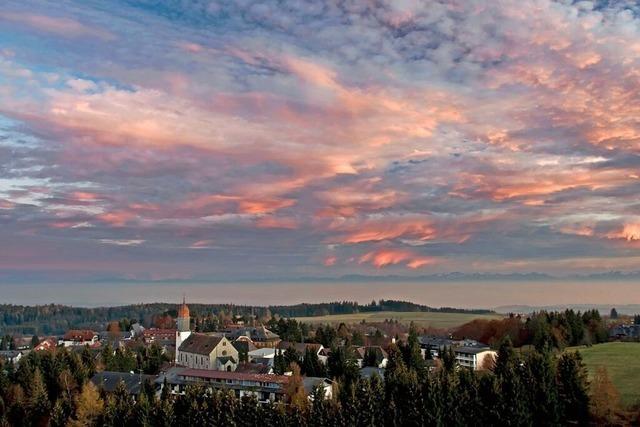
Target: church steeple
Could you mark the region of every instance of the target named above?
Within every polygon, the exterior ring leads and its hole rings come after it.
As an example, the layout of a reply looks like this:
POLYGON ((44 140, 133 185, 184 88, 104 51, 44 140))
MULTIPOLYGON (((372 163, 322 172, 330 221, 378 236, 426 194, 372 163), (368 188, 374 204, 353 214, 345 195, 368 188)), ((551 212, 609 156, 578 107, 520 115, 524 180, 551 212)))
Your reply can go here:
POLYGON ((190 330, 190 312, 188 307, 186 303, 186 299, 183 294, 183 300, 182 305, 178 308, 177 327, 178 331, 185 332, 190 330))
POLYGON ((178 364, 180 363, 179 356, 179 349, 182 342, 188 338, 191 333, 190 326, 190 312, 188 307, 186 303, 186 298, 183 293, 183 298, 182 305, 178 308, 177 327, 176 333, 175 354, 175 363, 178 364))

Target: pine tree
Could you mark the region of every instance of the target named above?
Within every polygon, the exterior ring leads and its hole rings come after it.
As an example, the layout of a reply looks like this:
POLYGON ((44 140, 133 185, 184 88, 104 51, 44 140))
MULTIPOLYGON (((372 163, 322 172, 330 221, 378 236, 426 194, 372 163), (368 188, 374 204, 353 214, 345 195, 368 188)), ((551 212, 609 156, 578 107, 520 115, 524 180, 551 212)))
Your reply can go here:
POLYGON ((40 370, 36 368, 29 388, 28 397, 28 404, 27 411, 32 425, 45 425, 48 423, 49 413, 51 406, 48 397, 47 391, 40 370))
POLYGON ((589 403, 587 375, 586 370, 579 352, 565 352, 560 358, 558 362, 557 375, 557 383, 559 399, 562 411, 561 416, 566 423, 573 423, 581 425, 588 423, 589 407, 589 403))
POLYGON ((95 386, 92 382, 87 382, 82 388, 81 394, 77 395, 75 416, 73 421, 71 421, 70 425, 75 426, 84 426, 96 424, 103 414, 105 407, 104 402, 95 386))
POLYGON ((529 354, 525 364, 527 368, 526 372, 527 378, 525 380, 528 385, 528 400, 531 404, 532 410, 531 409, 533 423, 537 426, 555 426, 560 425, 560 406, 555 379, 556 375, 555 366, 552 360, 551 355, 547 350, 543 352, 533 352, 529 354))

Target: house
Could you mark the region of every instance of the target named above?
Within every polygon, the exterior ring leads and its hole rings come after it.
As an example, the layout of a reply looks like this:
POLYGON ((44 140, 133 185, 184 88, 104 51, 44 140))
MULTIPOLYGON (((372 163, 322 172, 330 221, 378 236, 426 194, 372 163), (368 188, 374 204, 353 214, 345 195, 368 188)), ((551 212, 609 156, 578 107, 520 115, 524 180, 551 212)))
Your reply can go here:
POLYGON ((360 369, 360 375, 362 378, 369 379, 375 375, 376 375, 381 379, 383 380, 385 375, 385 369, 374 367, 364 367, 360 369))
POLYGON ((320 362, 325 365, 328 363, 328 359, 330 355, 330 351, 331 352, 329 348, 324 347, 319 351, 318 356, 320 362))
POLYGON ((361 368, 367 365, 375 364, 375 367, 380 368, 386 368, 388 361, 388 354, 381 346, 352 346, 351 351, 358 365, 361 368), (372 360, 367 360, 368 356, 372 360))
POLYGON ((319 358, 321 353, 324 348, 322 344, 312 343, 299 343, 286 341, 282 341, 277 345, 277 349, 282 352, 283 352, 290 348, 294 349, 302 360, 306 353, 307 349, 312 350, 319 358))
POLYGON ((141 324, 136 322, 137 323, 135 323, 131 325, 130 336, 131 340, 142 336, 145 330, 145 329, 141 324))
POLYGON ((235 340, 232 344, 238 352, 239 356, 239 361, 244 362, 249 362, 249 355, 248 357, 249 352, 256 350, 257 348, 253 343, 248 337, 242 336, 235 340))
POLYGON ((115 391, 117 386, 120 382, 123 382, 127 391, 131 395, 137 395, 141 392, 142 385, 146 382, 148 387, 152 387, 156 393, 159 393, 160 387, 156 382, 157 376, 153 375, 143 375, 135 373, 125 372, 102 371, 97 373, 91 378, 91 382, 98 388, 103 390, 108 393, 111 393, 115 391))
POLYGON ((168 329, 150 328, 148 329, 144 329, 141 333, 142 338, 145 343, 148 344, 156 343, 160 345, 169 345, 175 343, 176 333, 176 329, 168 329))
POLYGON ((248 352, 248 358, 249 362, 253 362, 259 359, 275 359, 276 349, 274 348, 259 348, 248 352))
POLYGON ((156 379, 156 384, 164 384, 165 378, 171 394, 183 394, 187 385, 203 385, 210 390, 231 390, 237 397, 250 396, 255 396, 261 404, 271 401, 283 401, 285 397, 285 387, 289 380, 288 376, 282 375, 219 371, 185 368, 173 368, 156 379))
POLYGON ((57 346, 57 342, 55 338, 47 338, 35 346, 33 350, 36 351, 53 351, 57 346))
POLYGON ((316 388, 320 387, 323 392, 324 399, 331 399, 333 396, 333 388, 334 382, 328 378, 320 377, 303 377, 303 386, 306 394, 311 398, 316 388))
POLYGON ((234 341, 241 337, 246 337, 250 339, 257 348, 264 348, 269 347, 275 349, 281 340, 279 336, 263 326, 258 327, 241 327, 230 330, 227 335, 230 340, 234 341))
POLYGON ((240 363, 237 368, 235 372, 249 373, 262 374, 274 374, 274 369, 273 359, 270 359, 271 363, 267 362, 268 363, 240 363))
POLYGON ((479 370, 484 369, 491 363, 497 358, 497 352, 491 350, 487 347, 475 346, 471 347, 467 346, 461 346, 459 347, 453 347, 455 359, 459 366, 465 367, 474 370, 479 370))
POLYGON ((69 330, 59 342, 61 344, 65 347, 78 346, 82 346, 87 345, 92 346, 98 343, 99 338, 98 334, 90 330, 69 330))
POLYGON ((239 361, 239 357, 238 352, 226 337, 196 333, 191 333, 180 345, 176 352, 177 364, 183 366, 196 369, 234 371, 239 361))
POLYGON ((623 339, 636 339, 640 338, 640 325, 634 324, 621 324, 615 326, 610 329, 609 334, 610 338, 623 339))
POLYGON ((23 357, 23 353, 22 351, 14 350, 4 350, 0 351, 0 359, 2 359, 8 362, 13 364, 18 363, 21 358, 23 357))
POLYGON ((440 357, 440 355, 445 349, 454 345, 454 341, 450 339, 441 337, 431 336, 418 336, 418 342, 420 346, 422 355, 426 358, 428 351, 433 359, 434 356, 435 358, 440 357))
POLYGON ((27 350, 31 349, 32 339, 32 337, 28 337, 22 336, 20 337, 14 337, 14 346, 16 350, 27 350))

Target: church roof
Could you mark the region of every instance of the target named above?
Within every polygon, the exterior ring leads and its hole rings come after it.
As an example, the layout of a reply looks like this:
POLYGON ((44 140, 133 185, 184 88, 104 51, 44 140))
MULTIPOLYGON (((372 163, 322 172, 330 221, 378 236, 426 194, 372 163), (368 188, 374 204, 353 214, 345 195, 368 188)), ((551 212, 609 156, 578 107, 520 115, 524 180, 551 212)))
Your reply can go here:
POLYGON ((179 307, 178 312, 178 318, 189 318, 190 316, 190 312, 188 307, 186 304, 184 296, 183 298, 183 302, 181 306, 179 307))
POLYGON ((193 333, 179 346, 179 351, 203 355, 209 355, 224 337, 193 333))

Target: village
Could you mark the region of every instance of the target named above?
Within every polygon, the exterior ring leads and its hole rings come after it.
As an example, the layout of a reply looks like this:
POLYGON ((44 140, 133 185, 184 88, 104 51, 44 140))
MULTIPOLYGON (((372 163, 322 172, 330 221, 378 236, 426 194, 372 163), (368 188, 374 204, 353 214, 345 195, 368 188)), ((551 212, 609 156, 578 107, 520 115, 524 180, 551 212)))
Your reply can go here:
MULTIPOLYGON (((97 370, 90 380, 104 392, 113 392, 121 382, 132 397, 138 395, 143 387, 151 387, 158 396, 164 391, 174 395, 184 394, 188 385, 201 385, 210 390, 232 390, 237 397, 253 396, 262 403, 285 401, 287 385, 297 375, 309 399, 319 389, 328 400, 334 396, 334 382, 327 374, 333 350, 344 356, 343 362, 356 369, 363 379, 376 375, 383 380, 389 359, 388 346, 408 337, 407 333, 392 337, 382 336, 378 330, 375 339, 365 339, 362 345, 350 344, 341 339, 333 349, 316 342, 296 342, 284 340, 265 326, 254 321, 248 324, 239 316, 218 331, 205 333, 192 331, 192 323, 189 307, 184 299, 178 310, 174 328, 145 327, 135 322, 129 331, 114 332, 69 329, 62 337, 46 337, 35 344, 32 338, 14 339, 11 350, 0 350, 0 357, 16 365, 20 363, 21 358, 30 352, 52 351, 58 347, 88 352, 95 358, 98 365, 108 368, 104 361, 106 349, 113 354, 151 347, 160 350, 162 363, 154 373, 144 373, 140 370, 120 371, 97 370), (292 362, 300 366, 316 366, 301 375, 292 362)), ((472 339, 455 340, 446 337, 425 335, 417 337, 421 357, 429 369, 434 370, 444 352, 451 351, 458 367, 474 370, 489 369, 498 354, 487 345, 472 339)))

